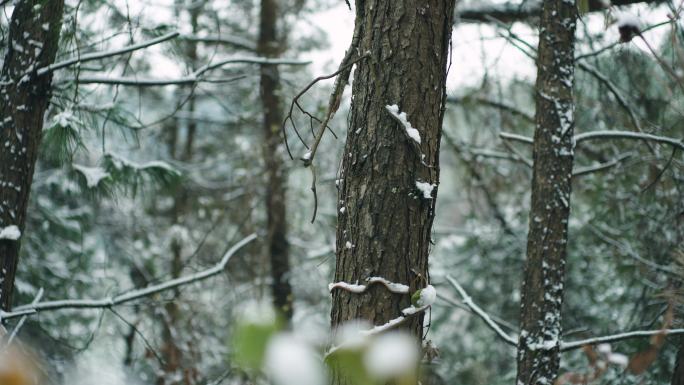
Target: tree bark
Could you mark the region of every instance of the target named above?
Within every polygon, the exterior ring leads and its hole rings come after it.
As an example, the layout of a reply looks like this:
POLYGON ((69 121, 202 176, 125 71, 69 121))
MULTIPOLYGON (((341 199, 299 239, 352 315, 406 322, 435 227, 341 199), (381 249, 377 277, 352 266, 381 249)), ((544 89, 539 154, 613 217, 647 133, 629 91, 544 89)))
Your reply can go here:
MULTIPOLYGON (((35 71, 54 62, 58 48, 64 4, 63 0, 26 0, 17 2, 11 19, 7 51, 0 75, 0 153, 0 229, 16 225, 23 235, 25 225, 29 195, 41 138, 44 116, 51 93, 52 73, 37 76, 35 71)), ((16 240, 8 239, 0 239, 0 305, 3 310, 10 310, 21 242, 21 238, 16 240)))
MULTIPOLYGON (((267 251, 269 255, 272 281, 271 289, 274 306, 289 323, 293 314, 293 298, 291 285, 289 279, 290 272, 289 249, 287 238, 287 222, 286 191, 287 177, 280 133, 283 117, 281 98, 279 92, 279 68, 274 65, 262 65, 260 75, 261 99, 263 111, 263 133, 264 137, 263 154, 267 179, 266 186, 267 234, 267 251)), ((277 27, 279 8, 279 0, 261 0, 259 37, 257 50, 260 56, 272 58, 278 57, 281 49, 279 40, 277 27)))
POLYGON ((684 385, 684 337, 679 337, 680 344, 676 360, 675 368, 673 374, 671 385, 684 385))
POLYGON ((566 250, 573 161, 573 145, 572 141, 574 121, 573 85, 574 81, 574 51, 577 10, 575 3, 564 0, 544 1, 541 22, 537 64, 535 134, 534 133, 532 196, 525 268, 521 294, 521 331, 518 349, 518 363, 517 384, 552 384, 557 376, 560 361, 561 317, 566 250))
MULTIPOLYGON (((370 55, 358 63, 354 77, 351 116, 340 175, 335 280, 359 284, 369 277, 380 276, 394 282, 409 285, 412 291, 425 286, 428 280, 428 258, 436 196, 436 186, 429 199, 417 188, 416 181, 437 185, 439 178, 439 148, 446 95, 445 88, 454 4, 453 0, 426 0, 368 1, 356 0, 356 31, 358 46, 349 48, 370 55), (385 106, 396 104, 406 114, 409 121, 420 133, 421 143, 417 143, 407 135, 406 129, 391 116, 385 106)), ((361 318, 380 326, 401 315, 401 310, 410 305, 410 295, 393 294, 382 285, 373 285, 361 295, 338 289, 332 293, 333 303, 331 315, 333 328, 349 320, 361 318)), ((418 337, 422 332, 422 316, 409 319, 404 325, 418 337)), ((337 373, 334 382, 340 384, 348 382, 337 373)))

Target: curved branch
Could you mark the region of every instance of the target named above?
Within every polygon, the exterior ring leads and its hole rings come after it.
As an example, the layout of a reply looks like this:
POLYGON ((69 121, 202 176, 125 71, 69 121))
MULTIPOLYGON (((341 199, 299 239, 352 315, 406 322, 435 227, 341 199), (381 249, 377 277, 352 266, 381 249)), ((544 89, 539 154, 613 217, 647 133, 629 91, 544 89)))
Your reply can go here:
POLYGON ((62 309, 103 308, 109 308, 172 289, 200 281, 219 274, 223 272, 230 258, 240 249, 257 238, 257 234, 251 234, 237 243, 226 252, 220 261, 214 267, 189 275, 164 282, 144 288, 131 291, 107 298, 97 299, 71 299, 41 302, 17 307, 13 312, 0 312, 0 319, 5 320, 14 318, 29 314, 33 314, 44 311, 62 309))

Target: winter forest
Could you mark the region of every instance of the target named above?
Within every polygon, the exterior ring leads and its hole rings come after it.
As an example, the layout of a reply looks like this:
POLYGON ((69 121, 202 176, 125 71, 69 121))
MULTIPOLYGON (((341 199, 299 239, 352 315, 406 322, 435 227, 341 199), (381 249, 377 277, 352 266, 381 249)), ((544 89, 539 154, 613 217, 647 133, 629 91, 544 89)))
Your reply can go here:
POLYGON ((684 0, 0 0, 0 385, 442 385, 684 384, 684 0))

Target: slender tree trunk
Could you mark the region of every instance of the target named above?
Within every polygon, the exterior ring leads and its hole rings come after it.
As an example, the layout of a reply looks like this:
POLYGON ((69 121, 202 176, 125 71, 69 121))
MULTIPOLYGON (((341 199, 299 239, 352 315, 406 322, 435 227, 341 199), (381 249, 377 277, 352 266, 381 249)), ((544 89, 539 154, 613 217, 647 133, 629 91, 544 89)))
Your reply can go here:
MULTIPOLYGON (((353 283, 378 275, 391 281, 409 285, 412 291, 425 286, 428 280, 428 258, 437 187, 426 197, 417 187, 417 181, 437 185, 439 178, 439 148, 446 95, 445 90, 454 0, 423 0, 365 1, 357 0, 356 5, 356 31, 358 46, 350 48, 371 55, 358 63, 354 78, 351 117, 340 176, 335 280, 353 283), (408 121, 420 132, 420 144, 409 137, 404 126, 398 123, 387 110, 386 105, 395 105, 407 115, 408 121)), ((334 290, 331 316, 333 328, 348 320, 362 318, 378 325, 402 315, 400 311, 410 305, 410 295, 392 294, 381 285, 374 285, 361 295, 342 290, 334 290)), ((422 315, 408 320, 405 326, 419 337, 422 329, 422 315)), ((336 378, 335 383, 348 383, 344 378, 336 378)))
MULTIPOLYGON (((24 0, 17 2, 11 19, 7 50, 0 76, 0 230, 15 225, 23 234, 26 218, 28 200, 43 127, 44 116, 50 98, 52 73, 37 76, 34 71, 54 62, 58 48, 64 4, 64 0, 24 0)), ((11 308, 14 283, 21 241, 20 239, 0 239, 0 305, 5 311, 11 308)))
MULTIPOLYGON (((279 87, 279 71, 277 66, 262 66, 260 76, 261 96, 263 112, 263 125, 264 137, 263 154, 265 163, 267 179, 266 198, 267 222, 267 248, 270 260, 272 281, 271 288, 274 305, 289 322, 292 318, 293 310, 293 302, 292 289, 289 280, 290 271, 289 252, 289 245, 287 239, 287 221, 286 194, 287 172, 284 166, 284 157, 280 133, 283 117, 279 87)), ((279 7, 278 0, 261 0, 258 52, 263 57, 278 57, 281 49, 278 39, 278 31, 277 26, 279 7)))
POLYGON ((521 299, 521 331, 518 349, 518 365, 517 384, 552 384, 557 376, 560 361, 561 317, 570 197, 573 160, 573 145, 572 141, 574 120, 573 86, 574 80, 574 51, 577 10, 575 3, 565 0, 544 1, 542 13, 538 53, 536 92, 536 122, 533 153, 534 162, 527 253, 521 299))

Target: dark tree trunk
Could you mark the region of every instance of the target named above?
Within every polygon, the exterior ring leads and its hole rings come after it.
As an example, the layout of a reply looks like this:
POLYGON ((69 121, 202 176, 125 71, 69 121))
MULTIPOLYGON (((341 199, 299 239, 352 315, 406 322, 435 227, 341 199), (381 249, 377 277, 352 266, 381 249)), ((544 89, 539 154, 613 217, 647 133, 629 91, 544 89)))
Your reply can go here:
POLYGON ((684 385, 684 337, 680 337, 680 345, 678 353, 676 359, 676 364, 672 378, 671 385, 684 385))
POLYGON ((560 361, 561 319, 569 210, 573 161, 573 145, 572 141, 574 120, 573 86, 574 80, 574 51, 577 10, 575 3, 564 0, 544 1, 541 22, 537 64, 538 70, 536 86, 536 124, 534 137, 532 195, 526 261, 521 296, 521 332, 518 349, 518 365, 517 384, 552 384, 557 376, 560 361))
MULTIPOLYGON (((35 70, 53 63, 58 49, 64 3, 63 0, 26 0, 17 2, 10 23, 7 52, 0 75, 0 229, 15 225, 23 233, 25 225, 29 195, 42 133, 44 116, 50 98, 52 76, 50 72, 41 76, 36 75, 35 70)), ((5 310, 10 310, 20 247, 22 238, 16 240, 10 239, 0 239, 0 306, 5 310)))
MULTIPOLYGON (((292 290, 289 278, 290 273, 289 246, 287 239, 286 202, 286 194, 287 172, 284 166, 284 158, 280 129, 283 119, 281 100, 279 93, 279 71, 277 66, 269 66, 265 65, 261 67, 260 79, 264 137, 263 154, 267 177, 266 194, 267 226, 267 250, 270 260, 272 283, 271 288, 274 306, 284 316, 287 321, 291 320, 293 312, 293 301, 292 290)), ((261 0, 258 52, 260 56, 269 57, 278 57, 281 49, 278 34, 277 26, 279 7, 278 0, 261 0)))
MULTIPOLYGON (((445 89, 454 0, 360 1, 356 2, 356 25, 358 46, 350 48, 371 55, 358 63, 354 78, 351 118, 340 172, 339 207, 338 215, 335 281, 362 282, 370 276, 381 276, 391 281, 409 285, 413 291, 424 286, 428 279, 428 258, 436 196, 436 188, 428 199, 416 188, 416 181, 437 184, 439 179, 439 148, 446 95, 445 89), (405 128, 392 117, 385 106, 396 104, 407 116, 408 120, 420 133, 421 145, 407 136, 405 128)), ((378 325, 402 315, 400 311, 410 305, 410 296, 390 293, 383 285, 373 285, 363 294, 355 294, 342 290, 334 290, 331 316, 333 329, 345 321, 361 318, 378 325)), ((422 326, 422 315, 409 319, 405 326, 419 337, 422 326)), ((345 379, 337 378, 336 383, 346 383, 345 379)))

